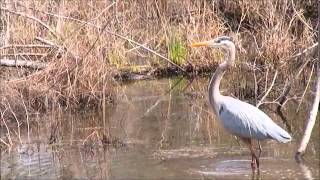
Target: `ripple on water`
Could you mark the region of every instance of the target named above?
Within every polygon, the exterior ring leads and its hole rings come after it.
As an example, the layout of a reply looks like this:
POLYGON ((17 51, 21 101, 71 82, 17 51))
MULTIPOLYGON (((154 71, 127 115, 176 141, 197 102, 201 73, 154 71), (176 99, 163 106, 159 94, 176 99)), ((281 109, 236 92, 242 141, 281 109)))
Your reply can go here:
POLYGON ((217 176, 236 175, 247 175, 251 173, 251 168, 248 167, 248 164, 250 164, 250 161, 248 160, 243 160, 237 159, 239 160, 225 160, 214 163, 212 165, 206 166, 200 166, 201 169, 195 170, 197 169, 193 169, 192 168, 191 173, 194 173, 209 176, 217 176))
POLYGON ((186 158, 190 158, 209 157, 215 157, 217 154, 217 150, 213 148, 201 147, 196 147, 198 148, 191 147, 193 148, 184 148, 178 149, 162 150, 156 151, 152 154, 156 157, 160 157, 162 159, 171 159, 186 158))

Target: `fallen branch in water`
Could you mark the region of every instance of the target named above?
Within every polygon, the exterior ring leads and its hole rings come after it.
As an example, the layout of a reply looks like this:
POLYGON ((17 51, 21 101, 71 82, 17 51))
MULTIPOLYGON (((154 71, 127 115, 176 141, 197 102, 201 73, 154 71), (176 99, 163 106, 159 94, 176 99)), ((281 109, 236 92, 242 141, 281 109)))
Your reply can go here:
POLYGON ((306 149, 308 143, 310 139, 313 127, 314 127, 318 111, 319 104, 320 100, 320 62, 318 61, 316 65, 317 66, 316 75, 315 89, 315 93, 313 103, 310 110, 309 115, 303 137, 302 138, 300 145, 296 153, 295 157, 298 162, 301 162, 301 157, 304 153, 306 149))
POLYGON ((21 60, 5 59, 0 59, 0 66, 15 67, 22 67, 36 69, 43 69, 47 67, 47 64, 42 62, 33 61, 21 60))

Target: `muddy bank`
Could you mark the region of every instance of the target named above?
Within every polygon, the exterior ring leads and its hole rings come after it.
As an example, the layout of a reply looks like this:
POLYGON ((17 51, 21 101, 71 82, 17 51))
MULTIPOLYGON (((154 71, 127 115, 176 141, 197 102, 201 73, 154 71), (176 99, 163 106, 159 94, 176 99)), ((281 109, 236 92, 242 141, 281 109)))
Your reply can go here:
POLYGON ((183 70, 179 68, 174 66, 164 67, 155 68, 151 70, 146 70, 138 72, 121 71, 114 76, 115 79, 120 81, 135 80, 144 80, 149 79, 164 78, 168 78, 178 76, 183 76, 187 78, 189 78, 214 72, 218 65, 219 64, 211 64, 213 65, 194 66, 192 65, 182 66, 183 70))

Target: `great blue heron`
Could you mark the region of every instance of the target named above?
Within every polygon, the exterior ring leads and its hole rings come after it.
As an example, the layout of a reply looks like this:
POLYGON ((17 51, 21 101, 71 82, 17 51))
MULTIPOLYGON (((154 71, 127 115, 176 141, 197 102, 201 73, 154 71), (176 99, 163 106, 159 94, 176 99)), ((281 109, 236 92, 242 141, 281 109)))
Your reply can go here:
POLYGON ((225 72, 234 64, 235 58, 235 45, 230 37, 222 36, 209 41, 194 43, 190 46, 195 47, 204 46, 221 49, 224 54, 225 61, 219 65, 211 79, 208 87, 209 95, 209 101, 214 111, 219 118, 226 130, 243 140, 249 147, 252 157, 251 164, 252 168, 259 168, 259 156, 256 155, 252 140, 254 139, 258 140, 273 139, 283 143, 291 141, 291 136, 284 130, 272 121, 270 117, 256 107, 252 105, 229 96, 222 96, 219 89, 220 82, 225 72))

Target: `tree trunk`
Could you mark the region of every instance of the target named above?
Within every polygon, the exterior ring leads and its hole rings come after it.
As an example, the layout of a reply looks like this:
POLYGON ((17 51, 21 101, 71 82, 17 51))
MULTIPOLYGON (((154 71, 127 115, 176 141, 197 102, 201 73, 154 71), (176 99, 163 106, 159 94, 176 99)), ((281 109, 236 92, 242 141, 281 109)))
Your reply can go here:
POLYGON ((313 103, 311 108, 307 122, 306 128, 299 147, 297 151, 295 156, 297 161, 299 162, 301 161, 301 157, 304 153, 306 149, 308 142, 309 142, 313 127, 314 127, 317 115, 319 105, 320 95, 320 63, 318 59, 316 66, 317 66, 316 74, 315 91, 313 103))

